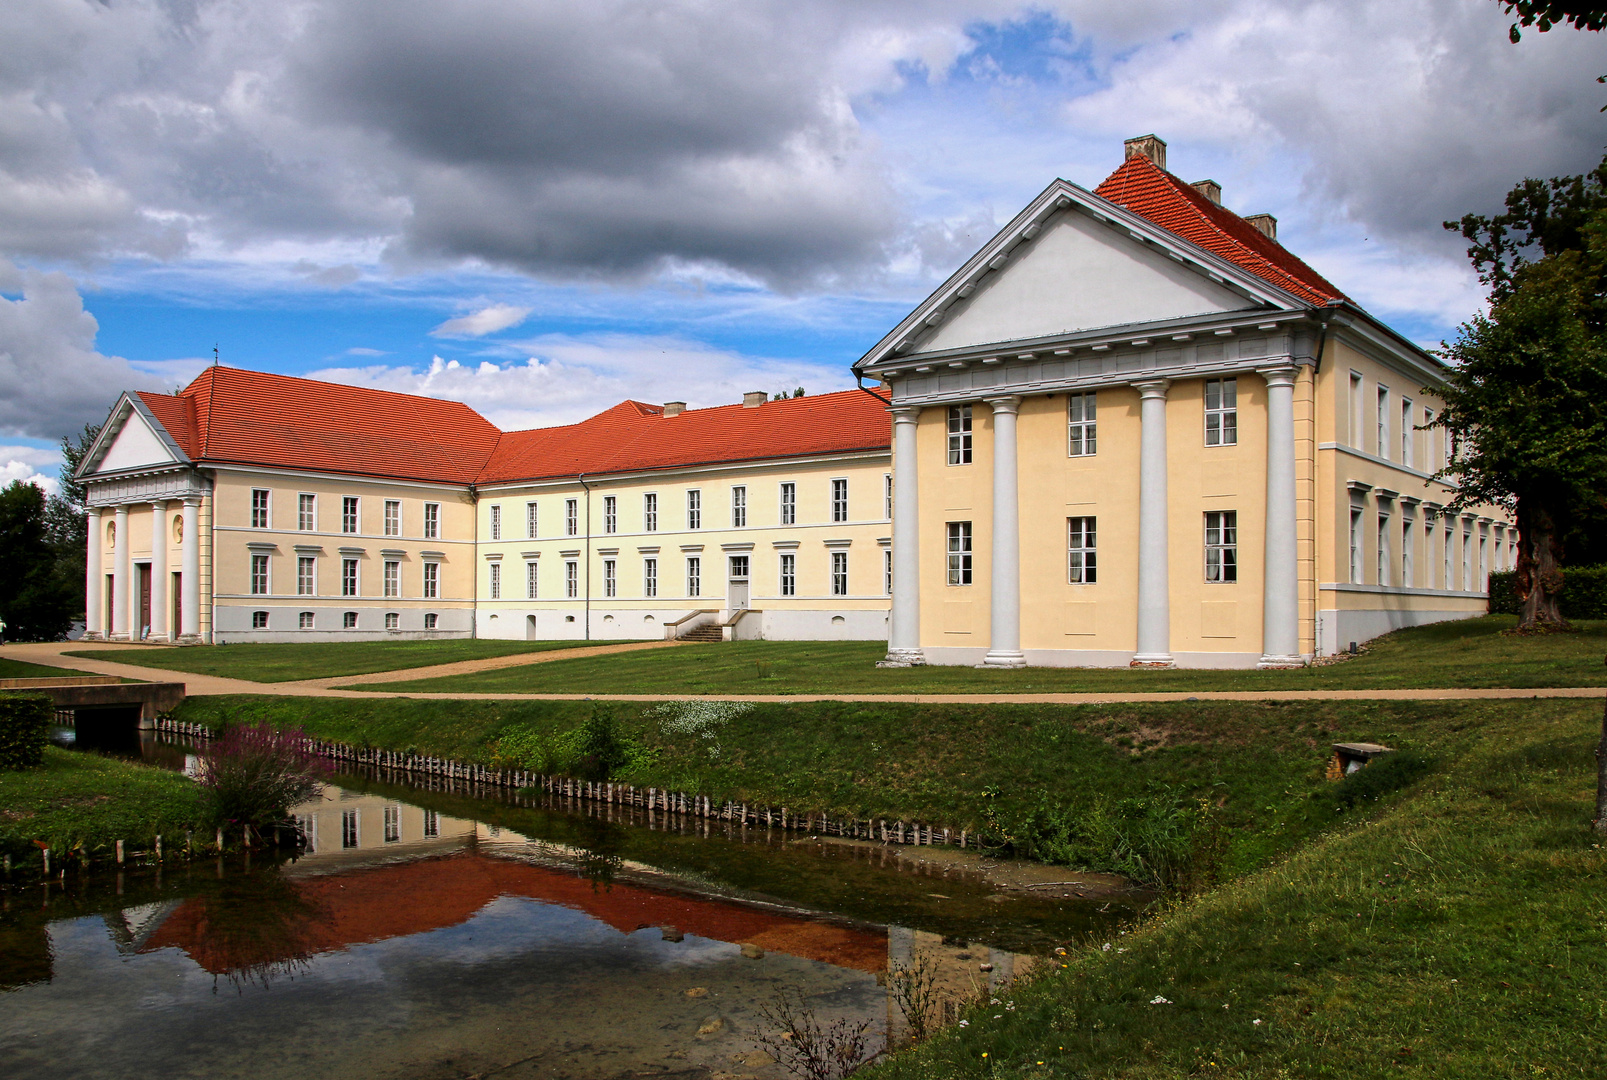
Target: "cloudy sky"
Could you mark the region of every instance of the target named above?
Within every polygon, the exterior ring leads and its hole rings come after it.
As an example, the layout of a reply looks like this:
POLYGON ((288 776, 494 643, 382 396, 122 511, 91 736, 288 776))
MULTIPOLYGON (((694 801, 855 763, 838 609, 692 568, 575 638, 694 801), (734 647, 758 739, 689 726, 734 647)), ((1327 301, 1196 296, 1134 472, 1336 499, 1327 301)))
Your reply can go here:
POLYGON ((8 0, 0 6, 0 480, 53 473, 57 438, 103 416, 121 388, 172 388, 220 353, 223 363, 459 398, 507 428, 575 420, 626 397, 722 404, 746 390, 848 386, 847 365, 1056 175, 1091 188, 1120 163, 1122 138, 1154 131, 1167 140, 1173 172, 1222 182, 1228 207, 1278 216, 1281 239, 1376 314, 1419 341, 1433 344, 1478 308, 1480 293, 1443 219, 1492 210, 1517 179, 1583 171, 1602 158, 1607 40, 1561 29, 1510 44, 1495 0, 1145 0, 1022 4, 1000 0, 693 0, 689 2, 483 0, 8 0))

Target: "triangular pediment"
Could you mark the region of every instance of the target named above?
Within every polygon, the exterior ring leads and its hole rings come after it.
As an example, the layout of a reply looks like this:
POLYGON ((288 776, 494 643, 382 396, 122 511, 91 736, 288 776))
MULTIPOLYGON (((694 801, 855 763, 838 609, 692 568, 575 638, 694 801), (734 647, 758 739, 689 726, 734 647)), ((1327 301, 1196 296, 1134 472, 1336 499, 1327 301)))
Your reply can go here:
POLYGON ((1247 309, 1257 304, 1156 248, 1073 210, 1055 214, 1036 237, 999 271, 986 275, 971 295, 955 304, 941 324, 920 339, 911 353, 943 350, 1247 309))
POLYGON ((131 396, 125 395, 115 408, 80 470, 82 476, 166 467, 188 464, 188 459, 160 423, 131 396))
POLYGON ((1250 310, 1290 310, 1304 306, 1295 296, 1143 217, 1064 180, 1055 181, 855 365, 859 369, 918 355, 1184 320, 1250 310))

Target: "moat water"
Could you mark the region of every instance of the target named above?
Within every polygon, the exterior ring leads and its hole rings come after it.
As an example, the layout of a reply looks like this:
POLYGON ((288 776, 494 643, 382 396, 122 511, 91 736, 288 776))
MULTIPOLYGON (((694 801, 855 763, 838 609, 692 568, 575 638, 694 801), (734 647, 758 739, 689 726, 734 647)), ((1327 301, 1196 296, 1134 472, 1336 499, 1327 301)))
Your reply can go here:
MULTIPOLYGON (((321 1077, 778 1077, 790 1075, 761 1045, 778 1030, 763 1014, 787 993, 821 1020, 863 1021, 872 1051, 906 1036, 905 1018, 889 986, 888 972, 920 967, 936 989, 931 1022, 941 1022, 978 997, 1008 1003, 1012 980, 1135 913, 1120 903, 997 885, 985 866, 953 853, 816 839, 617 807, 564 805, 551 796, 373 774, 340 776, 296 812, 312 842, 294 856, 266 851, 96 871, 46 883, 8 884, 0 893, 0 1077, 321 1077)), ((146 737, 141 744, 108 748, 182 769, 190 748, 146 737)))

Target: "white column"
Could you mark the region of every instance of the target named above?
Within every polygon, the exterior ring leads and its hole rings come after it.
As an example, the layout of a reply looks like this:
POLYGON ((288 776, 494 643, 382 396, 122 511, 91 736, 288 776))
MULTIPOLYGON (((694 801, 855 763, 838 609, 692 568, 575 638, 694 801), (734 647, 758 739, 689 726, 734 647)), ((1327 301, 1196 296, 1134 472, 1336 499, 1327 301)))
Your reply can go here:
POLYGON ((1141 399, 1140 505, 1137 651, 1131 663, 1135 666, 1173 667, 1169 634, 1169 579, 1166 409, 1167 379, 1135 383, 1141 399))
POLYGON ((1293 397, 1298 368, 1291 365, 1260 370, 1268 386, 1265 537, 1264 544, 1263 653, 1258 668, 1283 668, 1303 665, 1299 644, 1299 606, 1296 475, 1293 397))
POLYGON ((105 636, 103 605, 104 590, 103 539, 103 525, 101 511, 97 508, 89 508, 86 512, 87 517, 85 599, 85 623, 84 640, 102 640, 105 636))
POLYGON ((984 659, 984 666, 1016 668, 1026 666, 1020 643, 1020 580, 1019 493, 1017 459, 1017 417, 1021 399, 1016 395, 986 400, 993 410, 993 470, 990 575, 990 647, 984 659))
POLYGON ((167 607, 170 578, 167 568, 167 541, 166 500, 158 500, 152 503, 151 586, 151 640, 164 641, 171 639, 167 607))
POLYGON ((187 498, 183 501, 181 551, 181 594, 180 633, 181 639, 190 642, 199 641, 200 566, 198 512, 200 499, 187 498))
POLYGON ((919 407, 899 406, 891 409, 893 423, 894 487, 892 554, 892 603, 888 653, 881 665, 892 666, 924 665, 926 660, 920 645, 920 602, 917 441, 919 407))
POLYGON ((130 627, 133 623, 128 599, 130 574, 128 526, 128 509, 126 505, 118 505, 114 512, 113 579, 111 592, 113 609, 113 640, 130 640, 130 627))

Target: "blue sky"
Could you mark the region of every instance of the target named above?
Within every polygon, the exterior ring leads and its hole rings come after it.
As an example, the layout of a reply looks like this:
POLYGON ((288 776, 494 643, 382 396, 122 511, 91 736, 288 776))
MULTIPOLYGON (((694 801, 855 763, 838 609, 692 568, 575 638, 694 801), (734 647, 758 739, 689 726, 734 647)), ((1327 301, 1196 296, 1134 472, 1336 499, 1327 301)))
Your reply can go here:
POLYGON ((170 387, 193 376, 217 347, 224 363, 459 398, 507 428, 573 421, 626 397, 719 405, 746 390, 850 386, 848 365, 1056 175, 1090 187, 1120 163, 1122 138, 1153 131, 1167 139, 1172 172, 1221 182, 1230 209, 1276 214, 1281 240, 1385 321, 1429 345, 1477 310, 1481 295, 1442 219, 1492 209, 1520 177, 1584 171, 1601 157, 1600 36, 1556 31, 1509 45, 1498 4, 1465 0, 1034 4, 974 0, 796 5, 716 0, 694 5, 465 0, 449 19, 425 0, 311 0, 262 11, 214 2, 19 0, 0 13, 0 477, 53 476, 58 437, 102 416, 120 389, 170 387))

